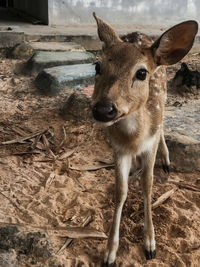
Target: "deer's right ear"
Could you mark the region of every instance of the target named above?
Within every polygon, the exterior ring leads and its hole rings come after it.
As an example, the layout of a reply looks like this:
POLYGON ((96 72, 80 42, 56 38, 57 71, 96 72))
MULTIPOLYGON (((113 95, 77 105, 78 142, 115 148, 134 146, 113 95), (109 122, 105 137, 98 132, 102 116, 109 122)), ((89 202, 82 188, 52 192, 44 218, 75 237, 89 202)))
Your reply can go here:
POLYGON ((153 53, 155 62, 159 65, 169 65, 177 63, 180 60, 188 53, 192 46, 194 41, 195 36, 197 33, 198 29, 198 25, 196 21, 190 20, 191 21, 186 21, 177 25, 176 25, 165 32, 152 46, 153 53))
POLYGON ((104 42, 106 46, 109 46, 113 44, 118 42, 122 42, 122 41, 112 27, 99 18, 97 17, 95 12, 93 12, 93 15, 97 23, 98 28, 98 32, 99 38, 102 42, 104 42))

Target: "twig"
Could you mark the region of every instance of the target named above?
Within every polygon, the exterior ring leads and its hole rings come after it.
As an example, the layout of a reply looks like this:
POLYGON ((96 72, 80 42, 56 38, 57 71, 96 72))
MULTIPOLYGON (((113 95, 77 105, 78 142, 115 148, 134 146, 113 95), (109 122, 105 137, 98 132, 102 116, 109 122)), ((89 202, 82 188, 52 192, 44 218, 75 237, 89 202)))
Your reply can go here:
POLYGON ((52 182, 56 175, 55 173, 51 173, 47 179, 45 185, 45 187, 49 186, 52 182))
MULTIPOLYGON (((163 203, 169 198, 170 198, 172 194, 174 194, 177 190, 177 188, 173 188, 175 189, 172 189, 166 192, 157 199, 152 205, 152 209, 154 209, 161 205, 163 203)), ((131 213, 131 217, 135 217, 133 216, 138 215, 144 212, 143 211, 143 210, 141 209, 137 211, 132 214, 131 213)))
POLYGON ((55 155, 50 148, 50 145, 48 140, 45 135, 44 133, 42 136, 42 138, 44 145, 45 148, 51 157, 55 159, 57 157, 55 155))
POLYGON ((59 160, 62 160, 67 158, 71 156, 76 150, 74 149, 70 149, 72 150, 69 150, 63 153, 59 158, 59 160))
POLYGON ((200 192, 200 188, 199 187, 190 185, 185 183, 173 181, 171 180, 167 183, 172 183, 176 185, 181 189, 185 189, 197 192, 200 192))
POLYGON ((112 167, 115 165, 113 164, 99 164, 97 165, 89 165, 79 166, 81 167, 77 166, 70 166, 69 164, 69 169, 81 171, 92 171, 99 170, 99 169, 112 167))
POLYGON ((159 197, 152 205, 152 209, 153 209, 159 206, 169 198, 170 198, 172 194, 174 194, 177 190, 177 188, 173 188, 175 189, 172 189, 168 191, 159 197))
POLYGON ((180 184, 178 185, 180 189, 185 189, 197 192, 200 192, 200 188, 186 184, 180 184))
MULTIPOLYGON (((56 254, 59 254, 73 242, 73 239, 71 238, 67 238, 65 242, 62 247, 58 250, 56 254)), ((92 220, 92 216, 90 214, 89 217, 88 215, 80 226, 84 227, 88 225, 92 220)))
POLYGON ((64 138, 63 139, 56 149, 56 152, 59 153, 59 151, 63 145, 67 138, 65 127, 64 126, 62 127, 63 129, 64 138))
POLYGON ((18 134, 23 137, 28 135, 30 133, 28 133, 17 127, 12 127, 12 130, 18 134))
POLYGON ((49 228, 45 226, 39 226, 20 224, 8 223, 0 222, 1 225, 8 225, 13 226, 22 227, 27 230, 30 230, 30 228, 37 229, 41 229, 47 232, 50 232, 55 235, 60 237, 79 238, 89 238, 87 237, 94 238, 107 238, 107 236, 103 232, 93 229, 87 229, 83 227, 58 227, 57 229, 53 228, 49 228))
POLYGON ((20 155, 33 154, 40 154, 40 152, 31 151, 27 152, 29 151, 25 151, 23 152, 14 152, 10 154, 13 155, 20 155))
POLYGON ((5 195, 3 194, 5 193, 0 192, 0 194, 8 200, 18 211, 23 212, 10 198, 5 195))
POLYGON ((18 143, 22 143, 27 140, 37 136, 43 134, 48 130, 46 128, 45 130, 39 131, 36 132, 26 136, 26 137, 17 138, 9 141, 2 142, 1 144, 5 145, 10 144, 18 143))
POLYGON ((37 136, 33 142, 32 147, 31 145, 32 149, 35 149, 37 146, 40 139, 42 135, 41 134, 37 136))

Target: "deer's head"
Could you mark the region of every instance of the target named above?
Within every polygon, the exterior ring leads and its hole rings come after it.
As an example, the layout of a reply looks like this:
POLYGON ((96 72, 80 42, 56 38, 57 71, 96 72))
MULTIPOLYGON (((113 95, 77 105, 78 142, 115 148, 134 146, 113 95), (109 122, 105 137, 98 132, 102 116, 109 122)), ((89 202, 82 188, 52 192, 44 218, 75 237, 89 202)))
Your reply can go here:
POLYGON ((194 21, 186 21, 171 28, 167 31, 156 41, 149 47, 145 47, 136 43, 131 43, 122 41, 116 32, 112 28, 112 27, 97 17, 95 13, 94 14, 98 28, 98 33, 100 40, 104 43, 102 51, 102 57, 100 62, 96 66, 95 88, 93 95, 93 115, 96 120, 110 125, 125 117, 131 113, 136 111, 144 106, 149 96, 149 79, 159 65, 170 65, 175 63, 182 59, 189 51, 193 45, 194 39, 198 29, 198 24, 194 21))

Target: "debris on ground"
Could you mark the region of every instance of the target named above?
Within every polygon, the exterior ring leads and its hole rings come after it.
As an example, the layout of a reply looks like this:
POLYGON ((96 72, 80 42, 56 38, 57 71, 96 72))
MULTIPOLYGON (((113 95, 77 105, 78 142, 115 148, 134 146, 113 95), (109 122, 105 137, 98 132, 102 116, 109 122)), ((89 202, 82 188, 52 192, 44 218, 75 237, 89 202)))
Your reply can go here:
MULTIPOLYGON (((100 266, 106 244, 114 209, 114 181, 113 152, 103 130, 89 116, 89 104, 93 88, 90 83, 78 89, 81 93, 77 95, 77 88, 72 88, 61 90, 54 97, 42 94, 35 85, 34 77, 24 75, 19 67, 26 61, 0 57, 0 89, 1 93, 0 102, 0 165, 1 169, 0 182, 0 228, 4 236, 0 241, 0 265, 12 267, 17 266, 54 267, 63 266, 100 266), (64 114, 72 113, 76 119, 67 119, 61 116, 61 111, 65 105, 64 114), (86 120, 80 119, 83 114, 88 115, 86 120), (74 105, 74 109, 69 105, 68 101, 74 105), (76 111, 77 106, 81 107, 76 111)), ((120 232, 120 245, 117 260, 117 266, 127 266, 135 264, 139 267, 146 266, 198 266, 200 261, 200 196, 199 187, 200 173, 197 168, 198 164, 197 153, 187 153, 188 144, 191 148, 199 141, 198 118, 199 95, 184 96, 177 94, 170 82, 181 65, 177 64, 168 69, 168 97, 166 115, 166 127, 172 132, 178 130, 179 150, 173 150, 173 139, 170 147, 172 163, 177 163, 179 172, 175 172, 176 164, 168 176, 159 168, 155 168, 152 202, 156 206, 153 210, 153 219, 156 233, 157 257, 153 262, 146 262, 143 252, 143 211, 143 199, 140 187, 130 179, 128 196, 123 211, 120 232), (187 121, 192 122, 187 129, 187 121), (182 138, 185 132, 189 137, 182 138)), ((185 60, 191 70, 197 69, 200 59, 198 55, 193 56, 189 55, 185 60)), ((137 176, 138 180, 142 172, 138 171, 137 176)))

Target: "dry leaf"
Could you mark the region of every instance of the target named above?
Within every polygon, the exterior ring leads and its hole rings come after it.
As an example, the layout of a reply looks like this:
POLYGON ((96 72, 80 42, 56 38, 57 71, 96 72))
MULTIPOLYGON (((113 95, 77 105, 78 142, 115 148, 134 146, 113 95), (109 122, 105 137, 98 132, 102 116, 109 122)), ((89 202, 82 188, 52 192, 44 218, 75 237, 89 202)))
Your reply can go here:
MULTIPOLYGON (((173 188, 175 189, 172 189, 166 192, 157 199, 152 205, 152 209, 154 209, 159 206, 164 202, 170 197, 171 197, 172 194, 177 191, 177 188, 173 188)), ((136 215, 143 213, 143 210, 141 209, 137 211, 130 215, 132 216, 129 217, 134 217, 136 215)))
POLYGON ((69 164, 69 168, 73 170, 84 171, 92 171, 99 170, 99 169, 112 167, 115 165, 113 164, 102 164, 98 163, 100 164, 91 165, 87 164, 89 165, 84 165, 80 166, 72 165, 69 164))
POLYGON ((56 175, 55 173, 51 173, 47 179, 45 185, 45 187, 49 186, 52 182, 56 175))
MULTIPOLYGON (((59 254, 60 253, 66 248, 73 242, 73 239, 71 238, 67 238, 63 246, 58 250, 56 254, 59 254)), ((92 220, 92 216, 90 214, 89 217, 88 215, 80 226, 84 227, 88 225, 92 220)))
POLYGON ((18 138, 8 141, 7 141, 0 143, 5 145, 8 144, 21 143, 25 143, 23 142, 39 135, 43 134, 48 130, 41 130, 43 131, 38 131, 34 133, 28 135, 24 137, 18 138))
POLYGON ((59 158, 61 160, 65 159, 71 156, 75 151, 75 149, 70 149, 72 150, 69 150, 63 153, 59 158))
POLYGON ((159 197, 152 205, 152 209, 156 208, 157 207, 164 202, 170 197, 171 197, 172 193, 173 195, 175 191, 176 193, 177 189, 175 188, 173 189, 172 189, 168 191, 159 197))
POLYGON ((55 158, 56 157, 50 148, 50 145, 48 140, 45 135, 44 133, 42 136, 42 141, 43 139, 44 146, 46 150, 52 158, 55 158))
POLYGON ((65 227, 67 228, 63 228, 55 229, 53 230, 54 234, 59 236, 61 237, 78 238, 107 238, 107 236, 103 232, 93 229, 87 229, 83 227, 65 227))
POLYGON ((64 136, 63 139, 56 149, 56 151, 58 154, 61 148, 65 142, 67 137, 65 127, 63 127, 63 132, 64 136))
POLYGON ((54 235, 62 237, 77 238, 107 238, 107 236, 103 232, 93 229, 87 229, 83 227, 58 227, 57 229, 55 228, 49 228, 45 226, 36 226, 32 225, 24 224, 17 223, 19 224, 12 223, 8 223, 0 222, 1 225, 18 226, 16 227, 21 228, 24 230, 30 231, 34 229, 41 229, 54 235))

